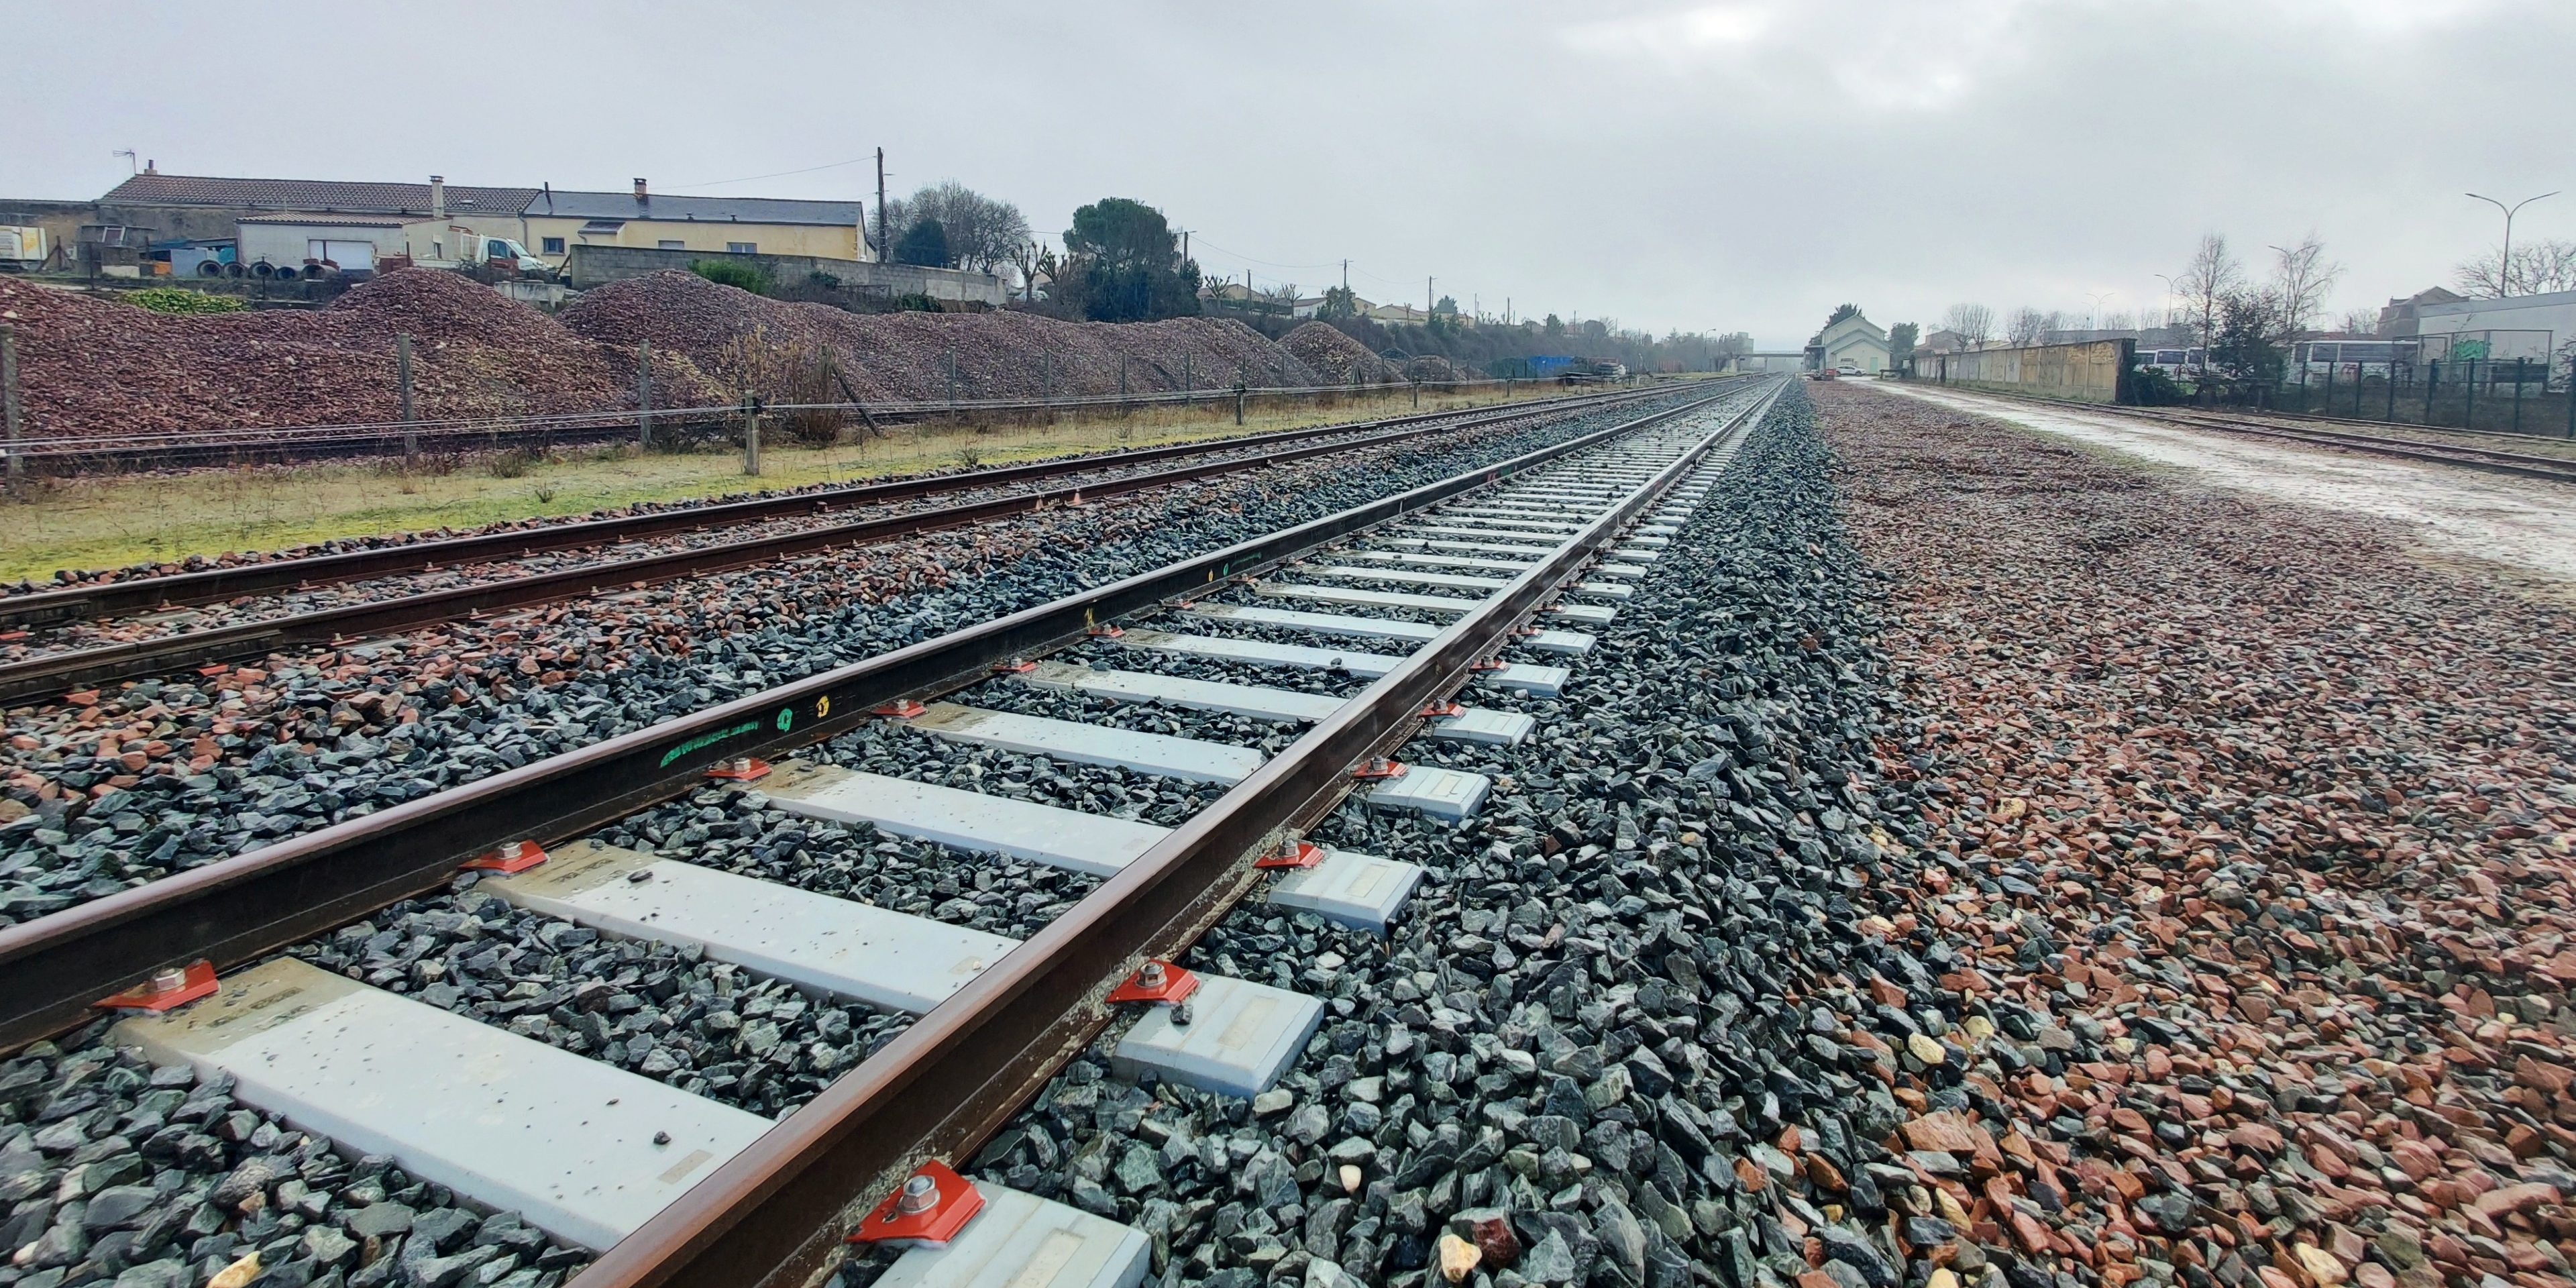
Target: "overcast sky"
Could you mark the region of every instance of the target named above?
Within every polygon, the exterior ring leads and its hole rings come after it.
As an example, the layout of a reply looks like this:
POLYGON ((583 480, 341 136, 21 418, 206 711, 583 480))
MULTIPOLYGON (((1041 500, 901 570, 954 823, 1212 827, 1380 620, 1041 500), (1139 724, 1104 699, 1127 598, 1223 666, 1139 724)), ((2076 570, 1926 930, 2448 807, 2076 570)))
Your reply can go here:
MULTIPOLYGON (((1739 3, 1381 3, 689 4, 121 4, 106 28, 61 8, 4 0, 12 50, 0 54, 0 197, 95 197, 126 174, 129 146, 173 173, 623 188, 638 174, 663 191, 850 198, 874 187, 869 167, 839 164, 884 146, 895 191, 948 177, 1018 204, 1052 240, 1077 204, 1108 194, 1141 198, 1187 228, 1209 273, 1327 286, 1350 257, 1353 287, 1370 300, 1420 301, 1426 274, 1461 301, 1666 330, 1751 330, 1766 348, 1796 345, 1845 299, 1881 323, 1933 319, 1952 301, 2071 310, 2157 308, 2200 232, 2222 230, 2255 259, 2313 229, 2348 268, 2333 313, 2450 280, 2452 265, 2498 240, 2500 217, 2463 191, 2515 198, 2576 183, 2576 3, 2562 0, 1749 0, 1739 3)), ((2576 191, 2525 211, 2516 238, 2576 237, 2576 191)))

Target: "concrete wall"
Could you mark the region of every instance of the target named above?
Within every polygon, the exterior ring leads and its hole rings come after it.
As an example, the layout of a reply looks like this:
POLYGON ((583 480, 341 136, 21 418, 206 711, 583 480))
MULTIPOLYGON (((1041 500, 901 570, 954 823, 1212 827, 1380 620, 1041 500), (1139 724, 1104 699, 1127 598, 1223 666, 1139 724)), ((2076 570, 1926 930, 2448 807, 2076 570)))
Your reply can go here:
POLYGON ((1916 353, 1912 361, 1912 378, 1926 382, 2097 403, 2131 403, 2130 376, 2135 341, 2121 339, 2086 343, 1986 349, 1947 354, 1916 353))
POLYGON ((807 256, 659 250, 646 248, 576 245, 570 247, 568 270, 571 285, 578 290, 667 270, 687 271, 694 262, 712 260, 753 264, 765 270, 773 281, 790 285, 817 271, 835 276, 843 286, 892 296, 918 294, 941 300, 982 303, 998 307, 1007 300, 1007 289, 1000 278, 980 273, 807 256))
POLYGON ((37 227, 44 230, 49 259, 57 250, 63 258, 73 255, 79 227, 94 220, 95 203, 83 201, 8 199, 0 197, 0 225, 37 227))

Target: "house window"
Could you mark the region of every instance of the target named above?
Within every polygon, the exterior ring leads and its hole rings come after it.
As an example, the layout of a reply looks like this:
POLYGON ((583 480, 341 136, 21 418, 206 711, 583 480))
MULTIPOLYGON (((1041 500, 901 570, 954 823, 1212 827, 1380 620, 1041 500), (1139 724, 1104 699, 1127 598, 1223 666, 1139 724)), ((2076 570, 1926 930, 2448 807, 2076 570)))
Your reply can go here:
POLYGON ((542 252, 546 254, 557 255, 566 253, 566 239, 561 237, 546 237, 541 239, 542 252))
POLYGON ((658 243, 658 248, 664 250, 682 250, 686 248, 682 239, 660 239, 658 243))
POLYGON ((756 253, 756 243, 750 242, 728 242, 726 248, 729 253, 747 254, 756 253))

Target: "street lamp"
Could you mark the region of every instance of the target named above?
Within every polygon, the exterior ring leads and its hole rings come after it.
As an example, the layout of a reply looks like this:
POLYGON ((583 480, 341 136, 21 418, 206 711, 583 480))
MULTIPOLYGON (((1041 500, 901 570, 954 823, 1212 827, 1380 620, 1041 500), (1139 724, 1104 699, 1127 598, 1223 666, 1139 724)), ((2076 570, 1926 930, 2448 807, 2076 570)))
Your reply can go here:
POLYGON ((2094 307, 2093 320, 2093 329, 2097 331, 2101 330, 2101 308, 2103 301, 2117 294, 2116 290, 2088 293, 2088 298, 2092 299, 2094 307))
POLYGON ((2497 199, 2473 193, 2464 194, 2470 197, 2496 206, 2503 214, 2505 223, 2503 247, 2500 259, 2498 281, 2500 296, 2508 298, 2511 294, 2510 274, 2511 270, 2510 252, 2512 220, 2519 209, 2535 201, 2559 194, 2554 191, 2526 198, 2509 206, 2497 199))

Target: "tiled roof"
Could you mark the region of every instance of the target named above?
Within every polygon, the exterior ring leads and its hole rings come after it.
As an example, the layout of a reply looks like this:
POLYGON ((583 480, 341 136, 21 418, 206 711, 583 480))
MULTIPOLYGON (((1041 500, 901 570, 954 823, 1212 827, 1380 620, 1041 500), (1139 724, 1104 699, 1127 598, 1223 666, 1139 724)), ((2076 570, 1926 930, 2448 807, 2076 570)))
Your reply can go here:
POLYGON ((535 193, 526 211, 529 215, 602 220, 641 220, 749 223, 851 227, 862 220, 866 203, 813 200, 652 195, 640 202, 631 192, 594 192, 555 190, 535 193))
MULTIPOLYGON (((428 184, 199 177, 148 174, 132 177, 100 198, 102 204, 173 205, 319 213, 406 214, 426 217, 431 212, 428 184)), ((448 214, 520 214, 539 193, 538 189, 481 187, 451 184, 445 186, 448 214)))

